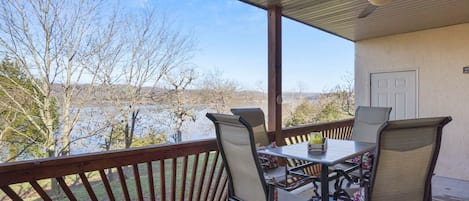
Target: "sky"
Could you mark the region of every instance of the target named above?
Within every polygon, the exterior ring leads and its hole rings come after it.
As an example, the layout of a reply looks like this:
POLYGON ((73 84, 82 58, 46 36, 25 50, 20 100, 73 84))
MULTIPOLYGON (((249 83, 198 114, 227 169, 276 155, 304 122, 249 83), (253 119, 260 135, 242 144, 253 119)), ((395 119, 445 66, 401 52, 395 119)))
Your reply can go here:
MULTIPOLYGON (((155 7, 169 17, 177 27, 191 35, 195 40, 197 48, 192 61, 202 73, 217 70, 222 72, 224 78, 238 82, 243 90, 266 90, 267 86, 267 11, 258 8, 236 0, 137 0, 128 2, 130 8, 134 8, 150 6, 155 7)), ((344 83, 344 77, 353 78, 354 64, 354 44, 349 41, 283 17, 282 22, 282 79, 283 91, 321 92, 331 89, 337 85, 344 83)))

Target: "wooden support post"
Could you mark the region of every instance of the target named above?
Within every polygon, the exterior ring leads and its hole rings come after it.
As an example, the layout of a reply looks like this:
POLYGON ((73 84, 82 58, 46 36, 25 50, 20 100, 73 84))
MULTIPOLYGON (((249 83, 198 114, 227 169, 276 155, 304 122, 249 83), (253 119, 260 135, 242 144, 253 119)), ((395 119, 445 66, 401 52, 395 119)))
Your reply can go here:
POLYGON ((275 131, 275 140, 278 145, 283 145, 284 141, 281 136, 282 122, 282 76, 281 71, 282 67, 281 42, 281 8, 278 6, 273 6, 268 9, 268 131, 275 131))

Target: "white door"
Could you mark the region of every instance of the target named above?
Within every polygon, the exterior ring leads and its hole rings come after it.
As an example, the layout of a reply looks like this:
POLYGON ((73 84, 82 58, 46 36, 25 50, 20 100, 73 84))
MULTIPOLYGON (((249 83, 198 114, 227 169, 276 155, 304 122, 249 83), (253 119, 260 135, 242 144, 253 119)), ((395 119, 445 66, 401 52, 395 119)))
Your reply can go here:
POLYGON ((371 106, 386 107, 392 107, 390 118, 392 120, 416 118, 416 71, 403 71, 401 72, 371 73, 371 106))

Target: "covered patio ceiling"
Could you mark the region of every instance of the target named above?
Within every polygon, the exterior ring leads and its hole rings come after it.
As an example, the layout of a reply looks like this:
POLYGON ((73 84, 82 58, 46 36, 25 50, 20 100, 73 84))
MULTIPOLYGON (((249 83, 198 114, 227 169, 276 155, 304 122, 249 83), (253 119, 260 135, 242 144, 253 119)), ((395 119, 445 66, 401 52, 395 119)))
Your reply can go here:
POLYGON ((469 0, 394 0, 382 6, 378 7, 370 14, 366 17, 362 18, 358 18, 361 12, 371 4, 366 0, 240 0, 266 10, 275 6, 280 8, 282 16, 289 18, 349 40, 356 41, 385 36, 447 26, 469 22, 469 0))
POLYGON ((374 38, 429 29, 465 23, 469 23, 469 0, 239 0, 267 11, 268 25, 267 35, 268 39, 268 130, 274 132, 276 142, 282 144, 281 132, 282 128, 282 30, 281 16, 283 16, 330 33, 354 42, 374 38), (372 7, 370 1, 378 4, 382 1, 387 3, 374 8, 372 13, 363 16, 364 10, 372 7))

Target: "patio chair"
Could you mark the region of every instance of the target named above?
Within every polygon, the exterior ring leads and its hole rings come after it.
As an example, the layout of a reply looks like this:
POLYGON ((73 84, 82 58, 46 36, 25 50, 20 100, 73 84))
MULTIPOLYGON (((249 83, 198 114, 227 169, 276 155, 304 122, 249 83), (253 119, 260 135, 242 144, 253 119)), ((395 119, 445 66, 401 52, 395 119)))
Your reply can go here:
POLYGON ((392 108, 388 107, 378 107, 358 106, 355 112, 355 117, 354 124, 352 130, 352 140, 356 141, 365 142, 376 143, 378 129, 387 121, 389 120, 389 116, 392 108))
POLYGON ((387 200, 416 201, 420 200, 427 201, 431 201, 431 181, 439 152, 443 127, 451 121, 451 117, 437 117, 433 118, 427 118, 393 121, 389 121, 381 128, 378 136, 376 156, 371 175, 370 187, 368 191, 362 189, 345 189, 338 200, 356 200, 350 198, 359 197, 360 192, 365 192, 365 197, 369 200, 387 200))
POLYGON ((253 130, 249 123, 238 116, 221 114, 207 113, 207 117, 213 122, 215 126, 218 145, 229 180, 228 191, 229 200, 259 201, 264 200, 271 201, 275 200, 284 201, 292 201, 301 200, 303 199, 290 192, 277 188, 267 183, 263 176, 261 166, 257 157, 257 153, 254 139, 253 130))
POLYGON ((263 112, 260 108, 232 108, 231 111, 234 115, 237 115, 241 117, 250 124, 253 130, 254 139, 257 146, 266 146, 270 144, 270 142, 266 129, 265 120, 265 116, 263 112))
MULTIPOLYGON (((383 124, 389 120, 389 116, 392 108, 386 107, 378 107, 358 106, 355 112, 355 117, 354 124, 352 130, 352 135, 351 139, 355 141, 374 143, 376 143, 377 138, 378 130, 383 124)), ((366 153, 356 159, 334 166, 333 168, 338 174, 343 176, 348 182, 348 187, 354 181, 360 180, 363 185, 364 180, 363 175, 363 166, 371 168, 373 155, 372 153, 366 153)), ((336 185, 342 185, 343 180, 341 183, 336 185)))
MULTIPOLYGON (((257 147, 262 146, 267 146, 271 144, 266 130, 265 117, 264 112, 259 108, 232 108, 231 111, 234 115, 237 115, 241 117, 250 124, 253 130, 253 134, 255 143, 257 147)), ((272 178, 280 183, 284 183, 287 187, 288 179, 292 179, 299 178, 299 175, 307 176, 303 170, 314 164, 315 163, 301 161, 295 164, 300 164, 300 166, 294 167, 280 166, 276 168, 270 169, 264 169, 264 175, 267 180, 272 179, 272 178), (289 172, 296 174, 296 177, 288 177, 289 172)), ((314 183, 314 184, 317 189, 316 183, 314 183)), ((319 194, 316 195, 319 196, 319 194)))

